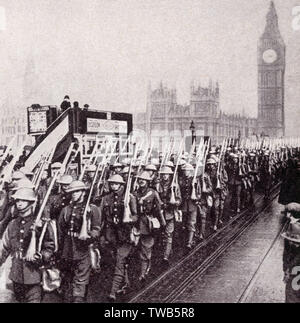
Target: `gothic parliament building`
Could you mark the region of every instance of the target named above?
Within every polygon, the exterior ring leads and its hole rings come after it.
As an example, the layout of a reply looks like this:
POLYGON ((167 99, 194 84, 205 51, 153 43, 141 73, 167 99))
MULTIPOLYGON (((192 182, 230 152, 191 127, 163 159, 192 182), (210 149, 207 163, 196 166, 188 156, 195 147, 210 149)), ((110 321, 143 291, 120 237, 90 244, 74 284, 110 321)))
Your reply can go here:
POLYGON ((279 30, 277 13, 272 0, 266 19, 265 29, 259 40, 257 53, 258 71, 258 119, 224 113, 220 108, 219 100, 220 96, 219 84, 211 81, 208 87, 196 86, 192 85, 190 91, 190 104, 185 106, 177 104, 176 89, 169 89, 161 83, 159 87, 155 89, 148 88, 146 112, 134 115, 134 127, 143 130, 154 140, 159 149, 164 149, 168 143, 170 137, 181 138, 182 136, 191 137, 191 119, 195 123, 195 136, 209 136, 214 144, 219 144, 225 136, 232 138, 258 136, 283 137, 285 132, 284 103, 285 45, 279 30))

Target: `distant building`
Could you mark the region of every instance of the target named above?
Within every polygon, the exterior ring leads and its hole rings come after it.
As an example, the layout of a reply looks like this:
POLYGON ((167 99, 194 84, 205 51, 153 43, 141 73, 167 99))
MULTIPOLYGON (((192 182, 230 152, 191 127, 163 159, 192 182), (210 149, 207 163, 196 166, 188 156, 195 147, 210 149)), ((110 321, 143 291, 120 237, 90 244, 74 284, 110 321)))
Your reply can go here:
MULTIPOLYGON (((19 116, 15 115, 9 115, 3 114, 0 118, 0 144, 3 145, 7 145, 14 136, 17 135, 17 140, 16 142, 18 146, 22 144, 25 140, 27 136, 27 127, 26 110, 24 109, 25 110, 23 115, 19 116)), ((30 143, 30 139, 29 141, 26 143, 30 143)))
POLYGON ((176 89, 169 89, 161 83, 159 87, 153 90, 149 85, 147 99, 146 112, 135 114, 134 124, 135 128, 142 129, 155 140, 156 146, 162 149, 168 145, 170 137, 191 136, 190 123, 194 122, 196 136, 210 136, 213 143, 220 143, 224 137, 250 137, 254 135, 276 137, 284 136, 285 125, 284 114, 284 83, 285 61, 285 46, 278 27, 278 19, 273 1, 272 0, 266 19, 266 25, 265 30, 258 43, 258 119, 234 114, 225 114, 220 108, 220 91, 219 84, 211 81, 207 87, 197 86, 192 85, 190 91, 190 104, 184 106, 177 104, 176 89))
POLYGON ((169 89, 161 83, 159 87, 153 90, 149 86, 148 90, 146 112, 137 114, 134 120, 134 127, 146 131, 156 143, 157 148, 162 149, 169 144, 170 137, 175 137, 178 141, 182 136, 191 137, 191 132, 190 127, 192 119, 195 127, 195 133, 197 137, 204 136, 210 136, 213 143, 221 143, 224 137, 248 137, 257 133, 257 119, 253 118, 249 118, 239 115, 227 114, 221 111, 219 101, 220 91, 218 83, 214 84, 211 80, 208 87, 196 86, 191 86, 190 95, 190 104, 184 106, 177 104, 176 89, 169 89))

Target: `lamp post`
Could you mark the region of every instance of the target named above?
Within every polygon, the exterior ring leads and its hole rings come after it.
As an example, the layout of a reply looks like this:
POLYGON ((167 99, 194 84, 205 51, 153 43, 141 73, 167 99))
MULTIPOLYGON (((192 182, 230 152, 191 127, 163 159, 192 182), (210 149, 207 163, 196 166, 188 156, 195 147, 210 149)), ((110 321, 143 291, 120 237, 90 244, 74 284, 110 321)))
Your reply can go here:
POLYGON ((195 127, 194 122, 192 119, 190 126, 190 128, 192 135, 192 145, 193 145, 196 139, 195 131, 195 127))

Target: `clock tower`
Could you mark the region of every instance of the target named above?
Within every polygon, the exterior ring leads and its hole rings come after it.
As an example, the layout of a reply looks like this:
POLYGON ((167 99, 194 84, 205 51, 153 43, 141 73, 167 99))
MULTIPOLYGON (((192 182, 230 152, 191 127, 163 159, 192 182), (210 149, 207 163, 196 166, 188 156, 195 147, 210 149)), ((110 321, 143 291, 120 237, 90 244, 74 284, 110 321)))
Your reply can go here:
POLYGON ((272 137, 279 137, 284 136, 285 130, 284 101, 284 85, 285 63, 285 45, 280 33, 278 23, 278 18, 273 1, 271 1, 269 10, 266 19, 266 26, 264 31, 258 42, 258 118, 260 133, 272 137))

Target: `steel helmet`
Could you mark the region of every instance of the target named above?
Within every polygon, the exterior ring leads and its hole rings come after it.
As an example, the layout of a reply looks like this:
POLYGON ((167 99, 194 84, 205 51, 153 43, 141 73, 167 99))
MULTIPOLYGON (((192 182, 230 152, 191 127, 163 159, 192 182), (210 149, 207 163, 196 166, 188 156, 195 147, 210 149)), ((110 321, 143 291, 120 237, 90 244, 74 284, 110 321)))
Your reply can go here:
POLYGON ((208 159, 213 159, 217 164, 219 161, 219 160, 218 156, 214 155, 212 156, 208 159))
POLYGON ((213 146, 212 146, 209 152, 209 154, 216 154, 217 152, 217 147, 213 146))
POLYGON ((146 171, 157 171, 157 170, 156 166, 152 164, 148 164, 145 168, 146 171))
POLYGON ((152 180, 149 173, 147 171, 143 171, 140 175, 137 176, 138 179, 147 180, 145 181, 150 181, 152 180))
POLYGON ((194 169, 194 167, 190 164, 186 163, 182 168, 184 170, 189 171, 193 171, 194 169))
POLYGON ((209 158, 211 159, 208 159, 206 163, 207 165, 210 164, 216 164, 216 162, 213 158, 209 158))
POLYGON ((34 190, 29 188, 19 188, 12 196, 12 198, 16 200, 17 199, 29 201, 34 202, 36 201, 36 196, 34 190))
POLYGON ((120 175, 116 174, 114 175, 113 175, 108 179, 108 183, 114 183, 121 184, 125 184, 124 180, 123 179, 120 175))
POLYGON ((25 178, 20 180, 16 183, 16 185, 10 189, 14 192, 22 188, 35 189, 35 186, 34 185, 29 179, 25 178))
POLYGON ((183 167, 183 164, 184 166, 187 162, 183 159, 182 159, 179 161, 179 165, 183 167))
POLYGON ((25 174, 23 172, 19 171, 14 171, 12 175, 12 180, 20 180, 25 178, 25 174))
POLYGON ((66 185, 70 185, 72 183, 73 179, 71 175, 64 175, 60 177, 57 181, 58 184, 66 185))
POLYGON ((29 169, 26 167, 22 167, 21 166, 20 171, 26 175, 27 176, 32 176, 33 174, 33 172, 29 169))
POLYGON ((128 174, 129 172, 129 167, 127 166, 123 168, 121 172, 121 174, 128 174))
POLYGON ((112 166, 112 168, 121 168, 124 166, 122 164, 117 162, 118 163, 114 163, 112 166))
POLYGON ((65 191, 68 193, 69 193, 81 190, 86 190, 87 188, 85 184, 81 181, 77 180, 74 180, 69 186, 67 190, 65 191))
POLYGON ((165 174, 172 175, 173 174, 173 170, 172 172, 171 168, 164 166, 166 167, 164 167, 161 169, 160 174, 165 174))
POLYGON ((87 172, 95 172, 97 168, 96 165, 88 165, 86 169, 87 172))
POLYGON ((51 169, 59 169, 63 166, 62 165, 60 162, 56 162, 51 165, 51 169))
POLYGON ((170 168, 174 167, 174 163, 171 161, 167 161, 164 166, 170 167, 170 168))

